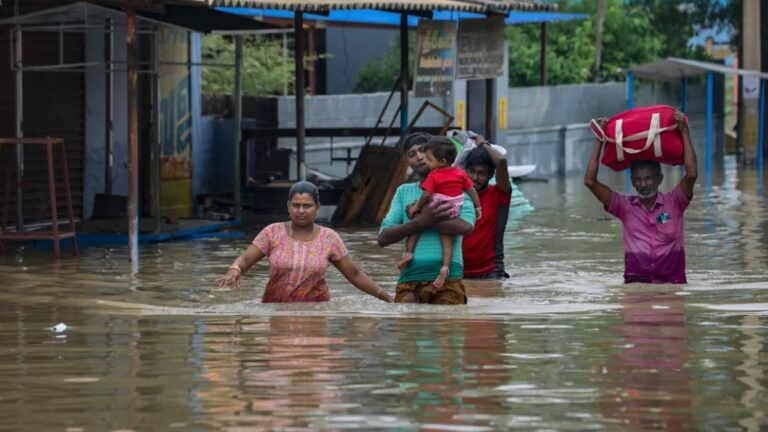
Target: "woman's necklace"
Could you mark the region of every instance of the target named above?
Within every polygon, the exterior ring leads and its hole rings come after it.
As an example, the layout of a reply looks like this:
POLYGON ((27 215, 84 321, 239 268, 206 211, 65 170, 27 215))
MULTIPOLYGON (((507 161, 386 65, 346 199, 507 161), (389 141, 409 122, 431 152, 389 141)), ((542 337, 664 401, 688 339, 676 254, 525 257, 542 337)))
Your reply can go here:
POLYGON ((312 232, 311 232, 309 237, 305 240, 300 240, 294 237, 294 233, 293 226, 292 222, 288 222, 288 231, 289 237, 290 237, 295 240, 302 241, 309 241, 313 240, 316 234, 317 230, 317 225, 313 223, 312 232))

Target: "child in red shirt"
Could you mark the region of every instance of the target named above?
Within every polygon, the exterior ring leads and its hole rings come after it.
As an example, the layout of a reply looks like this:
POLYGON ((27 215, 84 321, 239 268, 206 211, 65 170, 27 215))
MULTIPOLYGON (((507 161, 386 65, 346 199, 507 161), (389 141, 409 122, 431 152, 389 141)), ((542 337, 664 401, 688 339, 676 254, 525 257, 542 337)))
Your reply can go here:
MULTIPOLYGON (((464 200, 464 192, 468 193, 476 209, 477 219, 481 219, 481 210, 479 197, 469 177, 463 169, 452 166, 457 154, 455 145, 446 137, 433 137, 424 147, 426 163, 431 171, 420 185, 424 191, 419 200, 408 207, 408 216, 412 217, 427 205, 433 205, 444 202, 450 204, 452 217, 457 217, 464 200)), ((448 275, 453 253, 454 236, 440 233, 442 252, 442 265, 438 275, 433 284, 437 288, 441 288, 444 284, 448 275)), ((397 266, 402 271, 413 258, 413 252, 420 236, 415 234, 408 237, 404 258, 397 266)))

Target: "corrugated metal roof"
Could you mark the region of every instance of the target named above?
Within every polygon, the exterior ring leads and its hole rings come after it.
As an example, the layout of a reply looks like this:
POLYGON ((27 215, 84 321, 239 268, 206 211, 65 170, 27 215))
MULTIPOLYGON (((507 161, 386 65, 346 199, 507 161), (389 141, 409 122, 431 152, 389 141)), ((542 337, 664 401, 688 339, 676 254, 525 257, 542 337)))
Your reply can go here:
POLYGON ((484 12, 493 12, 495 11, 506 12, 514 10, 544 10, 553 11, 557 9, 557 5, 553 3, 547 3, 528 0, 460 0, 465 2, 478 3, 482 4, 485 8, 484 12))
POLYGON ((710 71, 725 74, 734 74, 744 76, 754 76, 764 79, 768 79, 768 73, 764 73, 759 71, 735 68, 720 64, 708 62, 684 59, 670 57, 641 65, 633 66, 629 69, 638 77, 660 80, 677 80, 681 78, 699 75, 710 71))
POLYGON ((474 12, 483 13, 516 10, 553 10, 557 7, 553 4, 522 0, 201 0, 212 6, 257 8, 312 12, 346 9, 368 9, 406 11, 429 11, 440 10, 474 12))
MULTIPOLYGON (((319 21, 334 25, 353 24, 377 26, 391 26, 396 27, 400 25, 400 13, 375 10, 332 10, 326 15, 319 15, 308 13, 304 15, 305 21, 319 21)), ((585 19, 590 16, 586 14, 562 13, 534 11, 509 11, 504 22, 509 25, 532 23, 544 23, 585 19)), ((222 12, 251 17, 258 19, 276 19, 293 20, 294 12, 283 10, 244 8, 217 8, 222 12)), ((435 11, 430 19, 438 21, 455 21, 469 19, 481 19, 487 16, 483 14, 467 12, 435 11)), ((415 16, 408 16, 408 23, 409 27, 417 27, 421 18, 415 16)))
MULTIPOLYGON (((273 25, 203 7, 168 5, 163 13, 156 13, 144 11, 138 11, 137 28, 141 30, 151 30, 155 24, 165 24, 189 31, 208 33, 213 32, 226 33, 230 32, 253 31, 276 28, 273 25)), ((19 24, 25 26, 60 25, 64 23, 72 25, 102 25, 106 19, 113 20, 116 24, 125 25, 125 12, 109 7, 82 1, 0 20, 0 26, 19 24)))
POLYGON ((533 23, 548 23, 565 21, 584 20, 590 17, 590 14, 572 13, 548 12, 536 12, 514 11, 509 13, 504 22, 508 25, 524 24, 533 23))

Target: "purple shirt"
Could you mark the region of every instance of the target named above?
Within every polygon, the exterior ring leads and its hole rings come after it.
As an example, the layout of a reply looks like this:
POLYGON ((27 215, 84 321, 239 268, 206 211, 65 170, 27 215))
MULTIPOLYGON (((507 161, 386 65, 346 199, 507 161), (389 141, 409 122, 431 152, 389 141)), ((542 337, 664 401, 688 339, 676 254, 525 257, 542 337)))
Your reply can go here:
POLYGON ((623 239, 625 254, 625 270, 624 275, 625 283, 641 282, 646 283, 687 283, 685 272, 684 229, 684 213, 690 201, 678 187, 667 193, 658 193, 655 203, 651 210, 647 210, 639 196, 613 192, 610 205, 605 209, 623 222, 623 239))

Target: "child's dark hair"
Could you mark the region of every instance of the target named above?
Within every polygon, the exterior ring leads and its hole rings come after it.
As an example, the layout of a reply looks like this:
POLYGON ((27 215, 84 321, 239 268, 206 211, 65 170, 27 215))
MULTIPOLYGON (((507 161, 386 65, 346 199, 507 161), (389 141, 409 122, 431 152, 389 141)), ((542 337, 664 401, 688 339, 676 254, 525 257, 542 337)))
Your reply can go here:
POLYGON ((455 145, 449 138, 441 136, 437 136, 431 138, 424 147, 424 151, 431 151, 437 160, 445 160, 450 165, 454 164, 457 154, 455 145))

